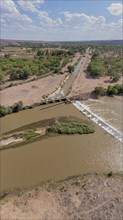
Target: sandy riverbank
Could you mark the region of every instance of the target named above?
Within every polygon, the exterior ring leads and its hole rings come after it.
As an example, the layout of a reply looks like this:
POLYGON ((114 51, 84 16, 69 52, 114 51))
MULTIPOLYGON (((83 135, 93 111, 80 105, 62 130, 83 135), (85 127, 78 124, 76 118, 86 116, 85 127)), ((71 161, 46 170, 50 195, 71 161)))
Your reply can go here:
POLYGON ((16 192, 5 197, 1 201, 1 220, 7 220, 5 219, 14 220, 14 219, 19 220, 25 219, 32 220, 45 220, 43 219, 52 220, 59 220, 63 219, 80 220, 78 219, 85 220, 105 220, 103 219, 112 220, 121 220, 123 215, 122 214, 123 208, 122 204, 123 200, 123 176, 119 174, 109 177, 105 175, 99 175, 92 174, 88 175, 75 177, 65 181, 56 183, 48 182, 32 189, 24 192, 16 192))

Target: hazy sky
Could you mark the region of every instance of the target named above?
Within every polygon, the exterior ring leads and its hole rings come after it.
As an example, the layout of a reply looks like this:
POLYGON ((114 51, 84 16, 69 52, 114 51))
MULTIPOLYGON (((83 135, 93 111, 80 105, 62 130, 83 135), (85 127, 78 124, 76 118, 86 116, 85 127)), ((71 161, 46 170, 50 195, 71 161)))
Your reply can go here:
POLYGON ((57 41, 61 40, 65 41, 78 40, 94 40, 117 39, 122 39, 122 32, 121 32, 123 17, 123 6, 122 1, 104 0, 46 0, 0 0, 1 8, 1 37, 7 39, 44 40, 52 40, 57 41))

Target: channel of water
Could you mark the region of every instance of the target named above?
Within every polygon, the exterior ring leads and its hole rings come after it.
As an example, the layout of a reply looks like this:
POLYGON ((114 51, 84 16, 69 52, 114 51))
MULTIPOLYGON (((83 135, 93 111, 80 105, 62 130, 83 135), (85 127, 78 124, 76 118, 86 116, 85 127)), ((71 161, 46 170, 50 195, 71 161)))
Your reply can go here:
POLYGON ((61 180, 66 178, 70 176, 82 174, 93 173, 107 173, 111 171, 118 173, 119 172, 123 172, 122 155, 122 144, 116 139, 90 120, 90 119, 85 116, 76 108, 71 104, 52 104, 45 106, 40 106, 33 109, 26 110, 21 112, 5 116, 6 117, 1 118, 1 133, 13 130, 28 124, 41 120, 63 116, 75 116, 82 119, 92 123, 95 128, 95 133, 86 135, 81 135, 59 136, 27 144, 20 147, 1 151, 0 153, 1 165, 1 191, 6 190, 10 190, 16 188, 27 188, 39 184, 43 181, 52 180, 61 180))

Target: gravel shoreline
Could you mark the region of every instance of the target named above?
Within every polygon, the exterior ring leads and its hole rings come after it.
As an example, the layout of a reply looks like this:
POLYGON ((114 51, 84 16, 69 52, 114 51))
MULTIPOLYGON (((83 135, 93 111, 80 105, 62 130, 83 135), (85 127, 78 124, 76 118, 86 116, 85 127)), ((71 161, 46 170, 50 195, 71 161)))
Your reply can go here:
POLYGON ((66 180, 59 182, 55 182, 51 181, 44 183, 41 185, 25 191, 19 191, 8 195, 1 199, 1 220, 15 220, 13 219, 20 220, 35 220, 33 219, 42 220, 46 219, 49 220, 68 220, 66 219, 77 220, 121 220, 123 216, 123 175, 121 174, 105 175, 90 174, 76 177, 72 177, 66 180))

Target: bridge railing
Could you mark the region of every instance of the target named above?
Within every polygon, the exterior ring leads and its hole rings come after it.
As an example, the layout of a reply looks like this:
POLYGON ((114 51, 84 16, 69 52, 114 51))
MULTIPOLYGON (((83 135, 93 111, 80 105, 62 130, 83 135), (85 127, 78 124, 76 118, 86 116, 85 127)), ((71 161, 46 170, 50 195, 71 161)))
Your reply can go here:
POLYGON ((51 98, 43 99, 39 102, 42 104, 46 104, 56 102, 65 101, 70 102, 70 99, 68 97, 64 96, 58 98, 56 97, 51 98))

